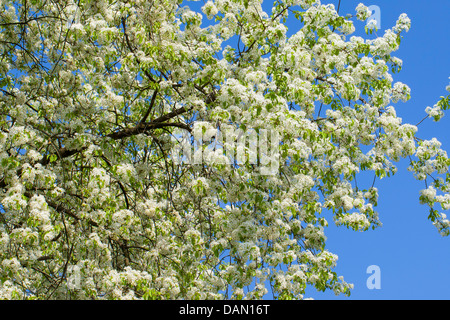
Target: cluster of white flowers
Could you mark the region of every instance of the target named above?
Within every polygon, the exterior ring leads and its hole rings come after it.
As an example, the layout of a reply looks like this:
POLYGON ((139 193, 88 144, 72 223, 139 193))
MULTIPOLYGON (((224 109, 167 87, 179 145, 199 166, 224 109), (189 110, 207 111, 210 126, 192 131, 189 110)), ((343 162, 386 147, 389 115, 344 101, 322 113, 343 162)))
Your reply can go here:
POLYGON ((7 280, 0 284, 0 299, 5 300, 18 300, 23 298, 24 296, 23 291, 20 287, 19 285, 15 285, 12 280, 7 280))
POLYGON ((42 154, 41 154, 35 150, 31 149, 29 151, 28 149, 27 155, 30 159, 31 161, 36 162, 40 161, 43 157, 42 154))
POLYGON ((439 219, 436 219, 433 223, 433 224, 437 229, 439 233, 443 236, 449 236, 450 234, 450 222, 447 218, 446 214, 442 213, 441 212, 439 219))
POLYGON ((33 131, 29 129, 24 126, 13 126, 9 131, 9 138, 11 142, 14 146, 21 146, 26 144, 31 140, 33 139, 35 134, 34 131, 33 131))
POLYGON ((441 148, 442 143, 435 138, 430 139, 432 140, 425 140, 420 143, 416 150, 416 151, 415 155, 420 159, 427 160, 437 155, 441 151, 440 146, 441 148))
POLYGON ((127 182, 127 183, 136 176, 136 171, 135 167, 128 163, 124 163, 126 164, 121 164, 117 166, 117 173, 121 181, 127 182))
POLYGON ((370 227, 371 223, 367 218, 365 214, 354 212, 356 213, 345 214, 339 217, 336 222, 337 225, 344 225, 354 230, 361 231, 367 230, 370 227))
POLYGON ((216 15, 219 12, 213 1, 209 0, 210 1, 207 1, 205 5, 202 7, 202 11, 207 15, 208 19, 212 19, 212 17, 216 15))
POLYGON ((371 12, 368 7, 361 3, 356 7, 357 16, 356 14, 356 16, 358 20, 364 21, 368 19, 371 15, 371 12))
POLYGON ((338 17, 338 13, 337 13, 333 4, 326 5, 312 6, 304 13, 303 18, 305 25, 310 25, 317 27, 321 27, 329 23, 333 19, 338 17))
POLYGON ((400 82, 396 82, 393 87, 392 92, 392 96, 391 98, 394 103, 398 102, 399 100, 403 100, 401 101, 406 102, 410 97, 410 88, 405 84, 400 82))
POLYGON ((376 19, 372 18, 373 19, 370 19, 366 25, 366 30, 377 30, 378 27, 378 23, 376 19))
POLYGON ((27 203, 26 199, 25 199, 23 194, 25 190, 24 186, 20 183, 16 183, 16 184, 10 187, 7 192, 7 196, 3 198, 1 202, 5 210, 12 211, 12 212, 19 211, 23 210, 26 207, 27 203))
POLYGON ((146 199, 145 202, 138 202, 137 205, 140 212, 149 217, 153 217, 156 215, 156 211, 158 208, 159 203, 156 201, 152 199, 146 199))
POLYGON ((94 168, 91 173, 91 179, 89 187, 93 189, 102 189, 107 186, 109 185, 110 181, 111 180, 109 176, 103 168, 94 168))
POLYGON ((429 117, 433 118, 434 121, 439 121, 444 115, 442 108, 438 105, 437 104, 432 107, 428 106, 427 106, 425 110, 429 117))
POLYGON ((348 157, 344 156, 335 161, 333 165, 333 169, 340 174, 349 175, 359 172, 359 169, 348 157))
POLYGON ((436 189, 432 186, 427 187, 429 188, 420 191, 421 195, 421 202, 423 203, 430 202, 434 202, 434 200, 436 196, 436 189))
POLYGON ((411 26, 411 21, 409 17, 404 13, 400 15, 396 23, 395 27, 393 27, 393 29, 394 31, 399 33, 403 31, 404 31, 408 32, 411 26))

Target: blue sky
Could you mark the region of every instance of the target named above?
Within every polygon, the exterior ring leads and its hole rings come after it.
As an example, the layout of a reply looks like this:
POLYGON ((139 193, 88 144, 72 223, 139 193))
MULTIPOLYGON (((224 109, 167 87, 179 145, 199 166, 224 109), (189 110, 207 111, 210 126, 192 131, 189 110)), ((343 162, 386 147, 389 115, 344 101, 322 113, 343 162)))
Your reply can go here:
MULTIPOLYGON (((324 233, 328 236, 327 249, 339 256, 338 264, 335 271, 355 286, 350 297, 340 296, 336 297, 332 292, 323 293, 313 290, 307 291, 307 296, 317 299, 450 299, 450 238, 441 236, 428 219, 428 207, 419 204, 419 190, 424 188, 424 183, 414 179, 411 173, 406 171, 408 164, 406 160, 398 163, 398 173, 393 177, 377 181, 375 185, 379 191, 379 205, 377 209, 383 226, 377 229, 364 232, 356 232, 330 224, 324 233), (381 276, 381 288, 369 290, 366 285, 367 278, 371 275, 365 272, 370 265, 380 266, 381 276)), ((355 13, 354 8, 361 2, 368 6, 377 5, 381 11, 381 29, 378 33, 382 35, 384 30, 392 27, 401 13, 406 13, 412 21, 412 28, 405 35, 399 50, 393 54, 403 60, 403 70, 394 76, 394 81, 400 81, 409 85, 411 89, 411 99, 406 103, 395 104, 397 115, 403 118, 404 123, 416 124, 426 115, 423 109, 436 103, 441 95, 446 95, 445 87, 449 84, 450 68, 449 52, 450 48, 450 0, 437 0, 430 2, 415 0, 397 0, 393 1, 379 0, 361 1, 341 0, 340 14, 355 13)), ((443 149, 450 151, 450 113, 437 123, 428 119, 419 125, 418 137, 426 139, 435 137, 443 143, 443 149)), ((363 22, 356 22, 357 35, 362 35, 363 22)), ((334 3, 337 8, 338 0, 325 0, 321 3, 334 3)), ((290 29, 296 26, 288 25, 290 29)))

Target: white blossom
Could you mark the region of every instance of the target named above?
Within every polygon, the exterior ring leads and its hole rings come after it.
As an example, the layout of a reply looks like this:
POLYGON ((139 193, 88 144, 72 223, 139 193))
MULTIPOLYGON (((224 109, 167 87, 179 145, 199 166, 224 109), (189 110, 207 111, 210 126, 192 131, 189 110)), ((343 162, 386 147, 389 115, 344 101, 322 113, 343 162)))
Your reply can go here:
POLYGON ((360 3, 356 8, 357 16, 358 20, 364 21, 370 17, 371 13, 371 12, 368 7, 367 8, 364 4, 360 3))

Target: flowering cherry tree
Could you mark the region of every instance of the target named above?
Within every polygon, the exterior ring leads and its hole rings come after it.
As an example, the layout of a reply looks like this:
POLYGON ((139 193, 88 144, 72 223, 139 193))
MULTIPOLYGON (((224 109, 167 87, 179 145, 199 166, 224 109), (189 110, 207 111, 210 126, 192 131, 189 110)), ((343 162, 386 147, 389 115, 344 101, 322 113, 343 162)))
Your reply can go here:
MULTIPOLYGON (((333 271, 338 256, 327 250, 325 231, 329 222, 361 231, 381 225, 376 210, 378 194, 372 181, 365 186, 357 178, 362 171, 373 172, 375 179, 395 175, 397 161, 406 157, 416 178, 428 182, 419 199, 430 208, 429 218, 442 235, 449 235, 450 223, 442 212, 450 208, 450 162, 438 139, 424 140, 416 137, 417 127, 403 122, 391 104, 411 98, 408 85, 394 81, 393 74, 401 70, 402 60, 392 55, 399 47, 403 33, 410 29, 410 19, 403 13, 393 27, 371 41, 354 35, 354 19, 367 20, 371 13, 362 3, 352 15, 340 16, 335 7, 315 0, 276 0, 270 13, 263 10, 259 0, 208 0, 197 13, 183 1, 165 0, 34 0, 2 1, 0 15, 0 203, 0 298, 11 299, 259 299, 269 292, 279 299, 302 299, 307 286, 349 295, 352 286, 333 271), (260 174, 255 163, 223 164, 220 152, 209 152, 213 160, 206 163, 177 163, 169 152, 178 146, 173 132, 192 132, 200 120, 212 138, 215 130, 272 128, 279 138, 278 153, 272 155, 280 165, 274 174, 260 174), (298 18, 298 30, 287 36, 286 18, 298 18)), ((449 106, 448 96, 426 109, 427 117, 438 121, 449 106)))

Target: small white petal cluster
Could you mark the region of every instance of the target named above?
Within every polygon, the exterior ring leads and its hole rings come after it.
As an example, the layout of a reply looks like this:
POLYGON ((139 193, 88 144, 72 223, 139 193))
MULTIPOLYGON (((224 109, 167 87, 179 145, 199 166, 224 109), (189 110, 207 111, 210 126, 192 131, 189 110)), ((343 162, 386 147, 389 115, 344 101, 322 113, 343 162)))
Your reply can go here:
POLYGON ((444 113, 441 107, 437 104, 432 107, 428 106, 429 107, 426 107, 425 111, 428 115, 429 117, 433 118, 434 121, 439 121, 444 115, 444 113))
POLYGON ((364 21, 368 19, 371 15, 371 12, 368 7, 361 3, 356 7, 357 16, 356 14, 356 16, 358 20, 364 21))
POLYGON ((393 27, 393 30, 396 32, 400 33, 400 32, 404 31, 408 32, 411 26, 411 21, 409 17, 404 13, 402 13, 399 17, 396 23, 395 27, 393 27))
POLYGON ((208 16, 208 19, 210 19, 214 16, 219 12, 213 1, 209 0, 210 1, 207 1, 205 5, 202 7, 202 11, 208 16))
POLYGON ((450 234, 450 222, 447 218, 446 214, 442 213, 440 215, 440 219, 435 220, 433 223, 433 224, 437 229, 439 233, 443 236, 449 236, 450 234))
POLYGON ((372 18, 372 19, 367 22, 369 23, 367 23, 365 28, 367 29, 365 30, 376 30, 378 25, 376 19, 372 18))

